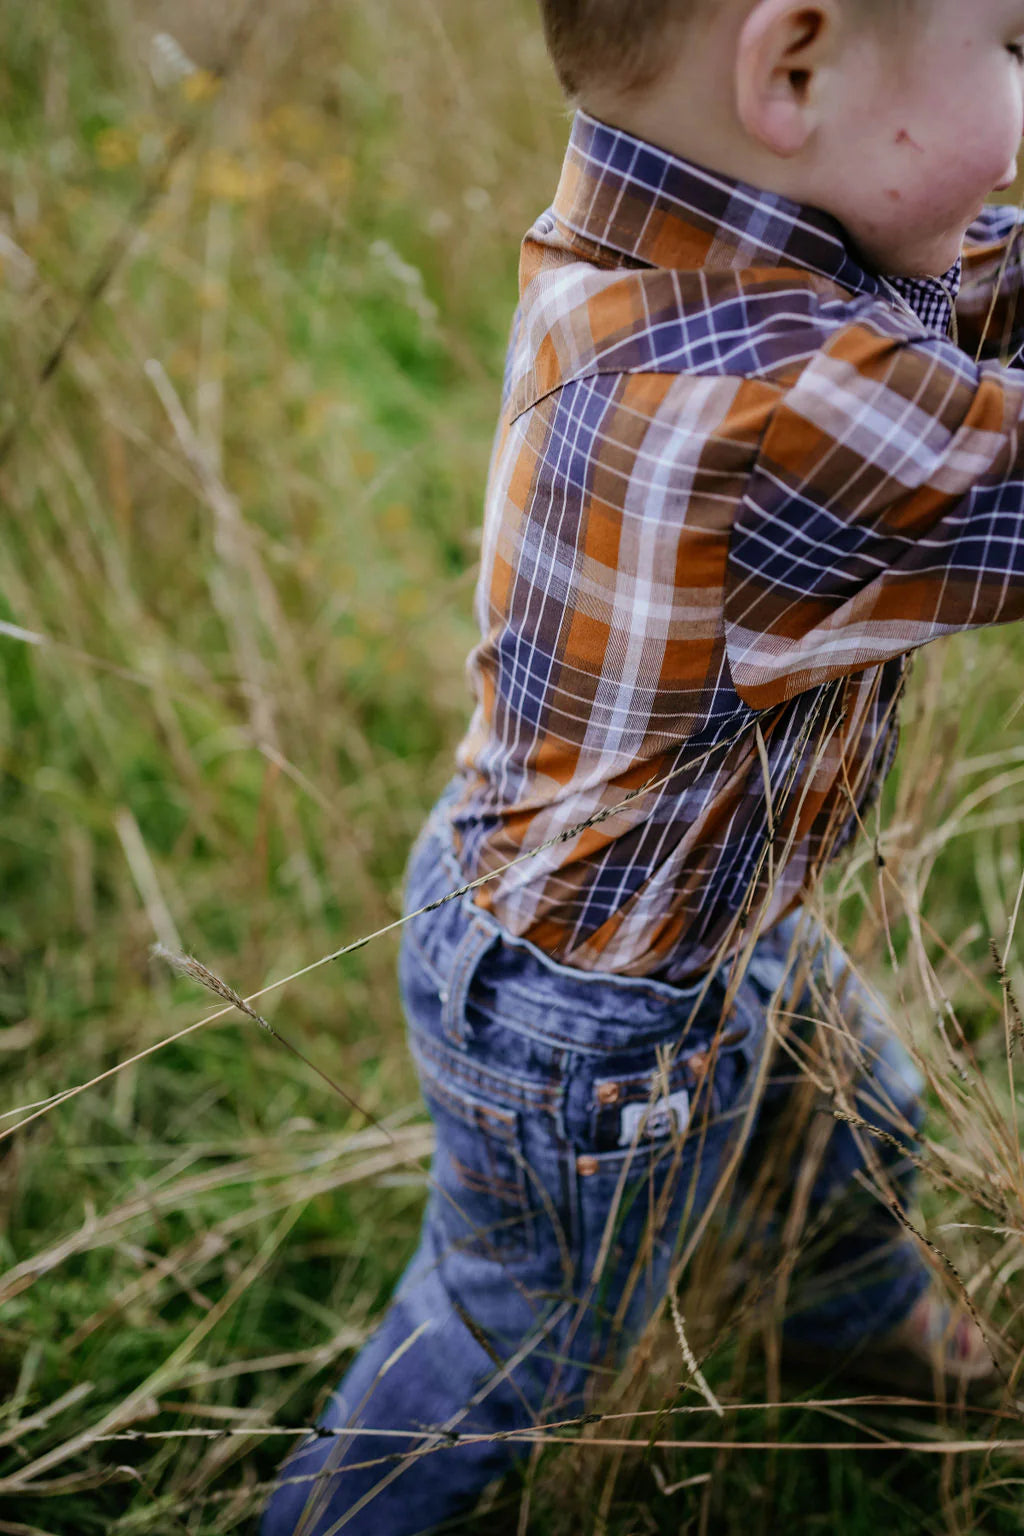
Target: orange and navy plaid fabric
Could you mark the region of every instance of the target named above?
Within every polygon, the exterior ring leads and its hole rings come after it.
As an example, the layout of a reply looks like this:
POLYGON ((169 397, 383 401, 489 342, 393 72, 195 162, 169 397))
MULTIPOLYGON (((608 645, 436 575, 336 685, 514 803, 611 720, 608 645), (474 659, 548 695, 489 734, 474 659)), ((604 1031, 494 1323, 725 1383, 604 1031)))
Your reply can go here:
POLYGON ((487 498, 478 604, 481 640, 469 663, 478 708, 458 756, 464 791, 451 816, 466 878, 489 873, 650 786, 598 825, 513 867, 478 893, 506 930, 579 969, 687 981, 729 953, 748 918, 770 923, 792 905, 854 831, 893 758, 899 697, 908 653, 939 636, 1024 615, 1024 375, 998 360, 1020 346, 1021 239, 1017 213, 992 208, 969 234, 963 265, 943 280, 893 281, 864 268, 838 225, 822 213, 707 172, 581 114, 576 119, 556 200, 525 239, 517 314, 487 498), (994 355, 974 361, 986 332, 994 355))

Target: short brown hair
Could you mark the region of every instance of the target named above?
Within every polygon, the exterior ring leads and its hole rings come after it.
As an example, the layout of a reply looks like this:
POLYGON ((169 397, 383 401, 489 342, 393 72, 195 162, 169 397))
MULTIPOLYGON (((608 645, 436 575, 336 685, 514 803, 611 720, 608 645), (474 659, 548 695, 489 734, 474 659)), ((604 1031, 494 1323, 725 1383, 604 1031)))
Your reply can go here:
POLYGON ((697 7, 698 0, 539 0, 548 47, 563 89, 573 98, 587 86, 609 83, 624 91, 640 89, 660 73, 666 32, 674 24, 686 20, 697 7))
MULTIPOLYGON (((666 44, 673 29, 681 30, 686 23, 707 15, 720 0, 539 0, 547 44, 564 91, 575 98, 587 87, 610 86, 617 92, 627 93, 644 88, 658 78, 666 62, 666 44)), ((892 26, 905 19, 915 0, 856 0, 853 9, 862 20, 883 18, 892 26)))

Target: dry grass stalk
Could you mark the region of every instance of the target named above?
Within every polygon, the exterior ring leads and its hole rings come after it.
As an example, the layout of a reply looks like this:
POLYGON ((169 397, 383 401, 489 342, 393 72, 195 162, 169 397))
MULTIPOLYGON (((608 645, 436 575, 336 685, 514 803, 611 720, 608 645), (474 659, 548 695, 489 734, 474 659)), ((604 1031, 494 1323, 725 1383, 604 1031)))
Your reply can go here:
MULTIPOLYGON (((212 906, 269 911, 264 933, 238 942, 238 974, 303 980, 295 1012, 333 1020, 337 996, 356 998, 344 1020, 387 1012, 382 1030, 398 1056, 387 946, 368 943, 399 925, 387 921, 395 901, 378 868, 378 845, 405 846, 428 796, 423 760, 380 745, 334 654, 315 633, 358 600, 357 581, 338 575, 345 544, 374 535, 397 464, 414 464, 419 446, 384 453, 389 462, 359 467, 374 421, 347 400, 326 402, 327 429, 307 459, 299 404, 317 392, 317 379, 296 386, 295 416, 248 426, 233 394, 273 351, 270 394, 286 394, 292 361, 287 326, 276 331, 272 307, 322 279, 276 267, 272 211, 242 201, 202 201, 203 132, 232 147, 225 95, 211 99, 204 128, 179 146, 172 134, 143 191, 106 243, 77 310, 38 276, 54 263, 17 264, 34 328, 20 320, 16 341, 41 383, 6 429, 5 499, 26 513, 0 551, 12 618, 0 620, 0 641, 22 647, 45 677, 109 815, 122 805, 137 831, 133 875, 151 924, 179 952, 175 929, 203 934, 212 906), (165 783, 187 784, 191 819, 161 850, 117 768, 134 714, 173 765, 165 783), (261 754, 261 854, 225 823, 232 783, 214 772, 218 754, 261 754), (189 580, 202 532, 188 522, 196 492, 212 514, 218 584, 189 580), (175 359, 174 282, 199 309, 194 367, 175 359), (324 918, 333 891, 358 891, 359 915, 344 913, 344 933, 375 933, 338 947, 324 918), (275 833, 295 865, 289 896, 269 888, 275 833), (137 263, 163 297, 141 312, 129 282, 137 263), (201 611, 212 591, 224 635, 212 639, 200 623, 178 621, 201 611), (316 984, 333 959, 358 953, 367 970, 316 984), (152 379, 166 420, 138 388, 142 361, 162 357, 152 379), (248 247, 262 263, 270 309, 259 311, 248 247), (210 874, 189 857, 199 836, 213 852, 210 874), (290 939, 277 934, 281 910, 301 910, 290 939), (172 614, 147 570, 174 582, 172 614), (241 360, 233 375, 220 372, 221 353, 235 345, 241 360), (216 904, 193 902, 192 885, 206 879, 216 904), (326 573, 302 569, 307 540, 326 573), (169 872, 187 866, 190 876, 168 886, 169 872), (121 683, 131 683, 132 703, 122 707, 121 683)), ((874 971, 883 949, 898 1030, 921 1064, 936 1108, 916 1156, 925 1181, 926 1213, 901 1212, 1018 1364, 1010 1370, 1016 1388, 1022 1349, 1019 1307, 1024 1192, 1013 1076, 1021 1037, 1022 970, 1011 949, 1020 909, 1021 750, 986 725, 957 762, 957 729, 938 652, 921 667, 893 814, 865 828, 863 841, 821 907, 827 928, 863 913, 853 940, 874 971), (994 973, 983 952, 985 933, 936 899, 953 843, 969 849, 971 874, 987 930, 998 937, 994 973)), ((206 1445, 206 1455, 148 1464, 185 1506, 211 1512, 211 1530, 237 1530, 266 1488, 254 1471, 252 1424, 246 1403, 237 1421, 175 1430, 123 1428, 168 1390, 216 1391, 258 1369, 287 1372, 292 1358, 308 1379, 348 1348, 370 1323, 368 1301, 351 1332, 311 1350, 267 1351, 256 1361, 206 1361, 219 1322, 258 1314, 272 1264, 284 1264, 299 1215, 342 1189, 354 1198, 423 1159, 431 1144, 425 1126, 299 1147, 285 1121, 264 1136, 248 1126, 227 1160, 204 1129, 202 1112, 174 1160, 142 1179, 137 1189, 51 1235, 0 1280, 9 1305, 59 1283, 65 1267, 103 1250, 113 1264, 133 1266, 114 1303, 89 1304, 69 1335, 78 1349, 141 1316, 160 1327, 164 1301, 174 1294, 188 1302, 190 1326, 157 1370, 140 1371, 118 1404, 84 1427, 75 1411, 86 1398, 57 1392, 48 1405, 16 1416, 0 1438, 20 1429, 31 1444, 10 1485, 21 1497, 88 1497, 107 1473, 89 1469, 97 1444, 206 1445), (179 1220, 198 1229, 163 1239, 160 1224, 179 1220), (238 1487, 210 1489, 240 1460, 238 1487), (216 1195, 228 1203, 217 1219, 205 1214, 216 1195), (230 1207, 232 1192, 247 1190, 245 1210, 230 1207)), ((269 115, 275 78, 285 106, 337 87, 318 51, 330 60, 334 27, 369 81, 386 58, 403 100, 413 105, 402 152, 391 152, 395 176, 418 186, 405 211, 426 201, 461 233, 432 281, 446 359, 481 394, 478 338, 455 318, 485 249, 462 200, 490 198, 494 218, 521 226, 548 180, 563 128, 541 84, 534 33, 465 7, 267 7, 258 66, 239 92, 269 115), (489 82, 517 74, 526 95, 502 118, 489 82), (426 124, 443 123, 451 152, 441 169, 426 124), (300 19, 313 42, 299 53, 300 19)), ((677 1466, 677 1456, 715 1455, 712 1481, 661 1474, 665 1489, 706 1494, 701 1521, 722 1520, 735 1457, 826 1446, 812 1434, 792 1442, 738 1427, 772 1423, 776 1393, 750 1397, 743 1352, 763 1315, 785 1298, 796 1263, 819 1237, 798 1200, 789 1208, 782 1250, 732 1300, 713 1305, 722 1256, 735 1255, 735 1238, 715 1231, 730 1191, 728 1175, 681 1258, 694 1278, 683 1304, 676 1302, 678 1348, 705 1399, 699 1407, 675 1405, 679 1386, 653 1336, 612 1390, 629 1403, 618 1422, 545 1426, 523 1438, 549 1452, 555 1445, 584 1460, 578 1528, 594 1510, 612 1528, 620 1476, 651 1446, 677 1466), (671 1413, 702 1413, 728 1428, 716 1438, 679 1437, 660 1429, 671 1413)), ((138 1051, 138 1019, 145 1010, 123 981, 101 1060, 53 1050, 4 1136, 42 1157, 45 1142, 31 1134, 54 1112, 96 1142, 95 1180, 122 1145, 108 1149, 84 1105, 102 1114, 103 1088, 130 1068, 141 1093, 169 1049, 187 1040, 198 1053, 205 1026, 235 1011, 258 1023, 300 1060, 294 1081, 307 1094, 310 1071, 352 1103, 338 1082, 363 1064, 343 1026, 317 1042, 322 1069, 284 1041, 253 1006, 199 961, 181 961, 185 972, 228 1006, 138 1051), (78 1087, 42 1096, 47 1086, 72 1080, 78 1087)), ((860 1135, 869 1163, 890 1134, 849 1108, 849 1049, 833 998, 816 998, 814 1046, 795 1041, 778 998, 777 1052, 860 1135)), ((439 594, 436 611, 413 632, 423 668, 414 675, 452 735, 462 719, 460 636, 442 609, 463 601, 462 574, 445 587, 440 561, 424 560, 422 584, 439 594)), ((1020 1455, 1011 1394, 993 1433, 960 1433, 952 1407, 932 1440, 917 1428, 827 1447, 839 1456, 878 1448, 952 1458, 1020 1455)), ((301 155, 281 151, 280 187, 306 185, 325 248, 343 237, 339 192, 301 182, 301 155)), ((568 1496, 545 1463, 516 1520, 523 1529, 568 1496)), ((456 460, 468 451, 440 394, 422 438, 436 438, 456 460)), ((48 53, 48 109, 53 122, 67 107, 68 49, 48 53)), ((102 844, 78 801, 76 868, 106 867, 102 844)), ((86 967, 112 927, 130 931, 128 896, 114 918, 76 906, 94 926, 86 967)), ((865 1418, 880 1399, 820 1398, 805 1411, 865 1418)), ((289 1382, 261 1383, 265 1418, 277 1426, 289 1382)), ((786 785, 765 784, 777 827, 793 812, 786 785)), ((416 389, 388 362, 402 409, 418 408, 416 389)), ((17 1021, 18 1041, 48 1051, 37 1020, 17 1021)), ((827 712, 807 750, 824 751, 839 722, 827 712)), ((763 1215, 779 1192, 767 1167, 754 1207, 763 1215)), ((128 1130, 147 1133, 135 1092, 127 1098, 128 1130)), ((405 642, 398 626, 373 633, 381 652, 405 642)), ((256 1075, 261 1102, 290 1081, 256 1075)), ((613 1210, 599 1271, 586 1284, 596 1290, 620 1212, 613 1210)), ((139 945, 124 941, 120 976, 130 977, 139 945)), ((2 235, 17 250, 35 250, 20 226, 2 235)), ((213 1079, 245 1053, 209 1057, 213 1079)), ((405 525, 402 560, 415 550, 420 529, 405 525)), ((336 325, 357 325, 364 291, 336 325)), ((764 855, 771 868, 786 857, 769 836, 764 855)), ((231 1413, 230 1399, 205 1404, 204 1413, 231 1413)), ((60 792, 84 774, 74 757, 60 792)), ((113 0, 123 36, 130 9, 113 0)), ((248 1113, 245 1090, 235 1090, 238 1117, 248 1113)), ((258 406, 258 391, 245 393, 245 409, 258 406)))

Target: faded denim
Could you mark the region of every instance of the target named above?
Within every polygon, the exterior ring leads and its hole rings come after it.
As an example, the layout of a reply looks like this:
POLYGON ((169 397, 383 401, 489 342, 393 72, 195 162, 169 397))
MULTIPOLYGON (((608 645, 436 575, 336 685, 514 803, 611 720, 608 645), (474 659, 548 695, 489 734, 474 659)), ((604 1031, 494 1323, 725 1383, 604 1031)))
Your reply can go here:
MULTIPOLYGON (((484 1437, 580 1416, 595 1373, 617 1363, 662 1302, 672 1265, 712 1199, 722 1174, 741 1158, 747 1178, 760 1166, 762 1145, 785 1112, 795 1067, 783 1051, 758 1092, 771 1000, 783 981, 799 918, 791 918, 759 940, 723 1022, 730 969, 689 988, 569 971, 525 943, 510 940, 487 915, 463 900, 417 918, 407 928, 399 969, 413 1052, 438 1139, 420 1244, 388 1312, 331 1398, 320 1426, 391 1432, 313 1438, 290 1457, 264 1518, 261 1536, 416 1536, 457 1515, 530 1447, 484 1437)), ((917 1249, 877 1198, 849 1194, 865 1161, 863 1134, 827 1116, 834 1127, 814 1181, 806 1226, 829 1235, 803 1305, 786 1327, 804 1343, 852 1349, 901 1321, 929 1281, 917 1249)), ((792 1012, 822 1017, 822 997, 843 993, 843 1010, 863 1048, 863 1073, 850 1106, 906 1143, 919 1121, 917 1073, 849 976, 841 951, 825 945, 792 1012)), ((443 802, 412 853, 407 910, 429 904, 460 883, 447 843, 443 802)), ((871 1138, 867 1155, 907 1196, 912 1170, 883 1138, 871 1138)))

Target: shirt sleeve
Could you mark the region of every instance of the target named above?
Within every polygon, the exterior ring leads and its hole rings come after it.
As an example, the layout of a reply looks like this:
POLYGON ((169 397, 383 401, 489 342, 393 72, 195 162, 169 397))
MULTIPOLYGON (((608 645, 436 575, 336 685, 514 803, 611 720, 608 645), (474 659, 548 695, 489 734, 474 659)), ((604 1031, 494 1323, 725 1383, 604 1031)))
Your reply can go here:
POLYGON ((727 652, 735 690, 753 708, 770 708, 806 689, 883 662, 943 635, 1024 617, 1024 375, 992 363, 975 364, 950 342, 901 335, 889 314, 871 312, 837 327, 787 386, 770 415, 743 503, 730 534, 724 603, 727 652))
POLYGON ((1020 208, 994 205, 985 209, 968 232, 964 248, 963 281, 956 309, 959 345, 970 357, 998 359, 1006 363, 1019 359, 1024 343, 1024 218, 1020 208))

